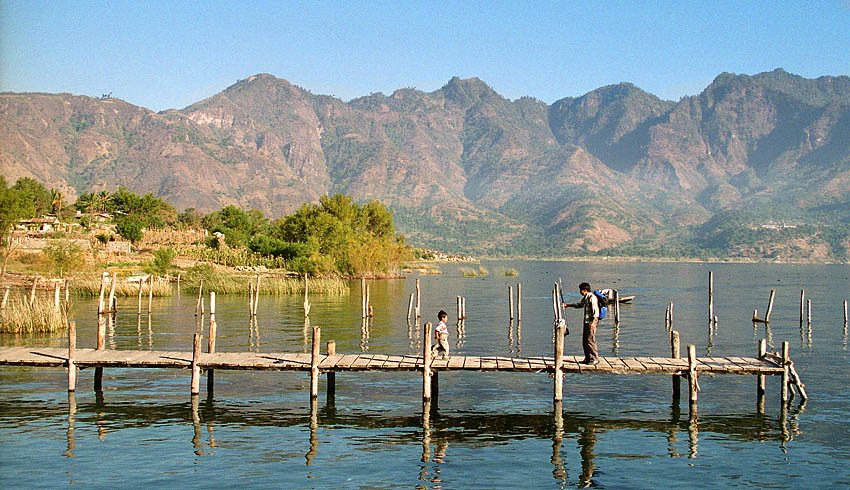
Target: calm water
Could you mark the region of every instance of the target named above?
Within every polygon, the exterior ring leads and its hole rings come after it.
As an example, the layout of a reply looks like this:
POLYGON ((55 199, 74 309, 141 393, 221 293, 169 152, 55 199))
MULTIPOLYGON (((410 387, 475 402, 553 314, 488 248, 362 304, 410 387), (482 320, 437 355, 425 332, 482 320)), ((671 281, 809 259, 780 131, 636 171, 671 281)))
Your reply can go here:
MULTIPOLYGON (((850 296, 850 266, 509 262, 485 263, 491 274, 477 278, 462 278, 457 265, 442 265, 442 275, 414 275, 407 279, 371 282, 375 321, 366 331, 359 324, 359 283, 352 283, 351 295, 312 298, 311 323, 322 327, 322 341, 334 339, 338 352, 415 353, 420 351, 418 332, 409 330, 404 319, 415 276, 421 279, 424 321, 432 321, 441 307, 453 319, 457 294, 467 297, 467 320, 463 338, 451 325, 452 354, 543 356, 552 354, 551 283, 562 276, 569 301, 577 299, 577 282, 618 288, 623 295, 637 295, 634 304, 622 307, 622 320, 616 331, 609 320, 603 322, 597 337, 601 355, 667 355, 670 353, 664 323, 665 305, 672 300, 682 345, 695 344, 699 355, 754 356, 759 338, 769 338, 769 350, 779 350, 782 341, 791 341, 791 355, 812 399, 802 407, 797 398, 787 411, 780 410, 778 377, 769 377, 764 414, 757 412, 754 376, 703 376, 697 418, 690 417, 683 384, 683 404, 672 403, 669 376, 566 375, 562 418, 553 409, 551 380, 546 374, 442 373, 438 407, 432 407, 426 419, 421 405, 421 378, 414 373, 338 374, 336 400, 328 401, 321 385, 318 403, 312 412, 309 399, 309 376, 298 373, 216 372, 216 389, 213 398, 206 395, 204 380, 200 400, 189 399, 189 372, 176 370, 105 370, 103 393, 92 391, 92 370, 81 371, 75 396, 65 392, 66 375, 61 370, 0 367, 0 488, 43 488, 78 484, 93 487, 279 487, 279 488, 656 488, 699 487, 835 488, 850 486, 847 415, 850 412, 848 340, 843 325, 843 298, 850 296), (523 282, 523 325, 508 330, 507 286, 523 282), (707 277, 709 268, 715 272, 715 311, 720 323, 713 334, 707 324, 707 277), (771 288, 777 288, 769 330, 748 321, 754 309, 764 312, 771 288), (812 299, 812 328, 799 329, 799 289, 812 299), (515 267, 519 277, 501 277, 500 266, 515 267)), ((299 298, 261 297, 257 328, 249 327, 244 296, 219 296, 217 300, 218 351, 307 351, 308 341, 299 298)), ((108 331, 108 349, 190 349, 195 298, 185 296, 155 300, 150 320, 135 314, 135 297, 119 301, 118 323, 108 331)), ((73 315, 78 322, 79 347, 92 347, 95 342, 95 302, 77 299, 73 315)), ((580 354, 580 310, 568 310, 567 354, 580 354)), ((1 345, 67 345, 64 338, 21 339, 0 336, 1 345)))

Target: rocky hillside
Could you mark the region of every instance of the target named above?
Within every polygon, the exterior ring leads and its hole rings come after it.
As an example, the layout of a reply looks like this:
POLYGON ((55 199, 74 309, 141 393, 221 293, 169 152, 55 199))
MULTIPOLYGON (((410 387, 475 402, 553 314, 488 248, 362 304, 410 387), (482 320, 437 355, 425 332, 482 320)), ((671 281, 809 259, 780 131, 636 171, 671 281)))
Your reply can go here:
POLYGON ((267 74, 252 76, 211 97, 183 109, 155 113, 119 100, 57 94, 0 94, 0 169, 8 182, 22 176, 33 177, 73 198, 78 192, 126 187, 138 193, 152 192, 177 206, 210 211, 231 203, 278 217, 324 194, 347 193, 360 200, 379 199, 394 209, 397 227, 414 243, 465 252, 552 255, 593 252, 653 254, 672 253, 760 256, 827 256, 842 258, 850 246, 842 230, 850 221, 850 199, 845 194, 850 178, 850 77, 808 79, 777 70, 752 76, 721 73, 700 95, 667 102, 628 83, 604 87, 576 98, 566 98, 549 105, 533 98, 505 99, 480 80, 454 78, 434 93, 402 88, 390 95, 377 93, 347 102, 310 92, 267 74), (801 239, 778 236, 761 245, 711 239, 722 215, 742 210, 748 214, 737 225, 752 230, 775 220, 822 227, 803 246, 790 247, 801 239))

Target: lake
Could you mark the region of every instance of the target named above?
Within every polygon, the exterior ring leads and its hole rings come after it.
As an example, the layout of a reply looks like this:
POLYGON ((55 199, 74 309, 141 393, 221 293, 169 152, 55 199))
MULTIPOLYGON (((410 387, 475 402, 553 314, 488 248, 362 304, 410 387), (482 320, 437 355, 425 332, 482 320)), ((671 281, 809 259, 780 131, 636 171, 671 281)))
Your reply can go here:
MULTIPOLYGON (((695 344, 699 355, 755 357, 760 338, 768 338, 768 351, 778 351, 785 340, 811 400, 801 406, 799 397, 781 411, 778 376, 768 377, 764 413, 757 411, 755 376, 701 376, 698 416, 689 418, 686 382, 680 403, 673 403, 669 375, 565 375, 562 419, 554 414, 551 379, 545 374, 495 373, 441 373, 438 405, 424 419, 421 401, 421 377, 414 373, 337 373, 335 399, 327 400, 322 380, 315 416, 311 416, 308 373, 217 371, 214 397, 207 396, 203 378, 200 399, 190 400, 188 370, 104 369, 103 392, 93 392, 93 369, 79 371, 76 394, 68 397, 65 373, 61 369, 0 367, 0 488, 117 487, 440 488, 713 488, 717 487, 832 488, 850 486, 847 415, 850 411, 850 355, 841 302, 850 295, 850 266, 824 265, 484 261, 490 274, 464 278, 457 264, 441 264, 441 275, 412 274, 406 279, 370 281, 374 318, 368 329, 361 328, 359 281, 353 281, 348 296, 312 296, 311 325, 322 326, 322 341, 335 340, 338 353, 415 354, 421 352, 420 334, 405 323, 408 296, 421 279, 423 321, 435 321, 439 308, 449 312, 450 344, 455 355, 552 356, 552 282, 563 279, 567 302, 577 301, 579 281, 637 296, 633 304, 623 305, 619 327, 604 319, 597 334, 600 355, 669 356, 664 307, 671 301, 682 345, 695 344), (507 287, 523 283, 523 323, 509 329, 507 287), (461 339, 455 324, 455 297, 466 297, 468 318, 461 339), (714 272, 716 330, 708 328, 708 270, 714 272), (769 326, 750 322, 754 308, 763 316, 772 287, 777 294, 769 326), (800 288, 812 302, 812 325, 799 327, 800 288), (516 278, 500 274, 504 267, 516 268, 516 278)), ((310 337, 303 318, 301 297, 260 297, 257 327, 249 325, 245 296, 217 296, 217 351, 309 351, 310 337)), ((152 315, 136 316, 136 298, 119 298, 118 322, 108 330, 107 349, 191 350, 196 297, 154 298, 152 315)), ((71 314, 78 324, 78 348, 96 345, 96 300, 75 298, 71 314)), ((569 309, 566 355, 581 355, 581 310, 569 309)), ((0 335, 1 345, 65 346, 65 337, 20 338, 0 335)))

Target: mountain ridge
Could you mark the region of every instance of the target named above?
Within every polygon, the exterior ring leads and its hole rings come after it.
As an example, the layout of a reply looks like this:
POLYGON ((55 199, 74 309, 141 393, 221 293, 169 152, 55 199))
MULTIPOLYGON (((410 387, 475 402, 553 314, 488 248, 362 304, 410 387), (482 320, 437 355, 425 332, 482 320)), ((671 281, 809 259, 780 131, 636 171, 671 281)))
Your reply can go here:
POLYGON ((843 190, 850 179, 850 76, 807 79, 779 69, 752 75, 720 74, 699 94, 668 102, 627 82, 601 87, 578 97, 565 97, 549 105, 531 97, 507 100, 479 78, 453 78, 432 93, 404 87, 389 95, 375 93, 346 102, 328 95, 317 95, 271 74, 258 74, 238 81, 217 94, 178 110, 152 111, 122 101, 64 94, 0 93, 0 168, 8 181, 26 175, 63 191, 70 198, 83 191, 126 187, 140 193, 152 192, 179 207, 210 211, 231 203, 278 217, 324 194, 347 193, 359 200, 380 199, 396 211, 399 229, 412 240, 432 247, 449 235, 457 250, 510 255, 512 250, 551 255, 626 250, 661 250, 665 243, 693 242, 695 227, 730 209, 754 209, 759 216, 798 214, 803 221, 823 221, 819 209, 838 209, 837 223, 850 222, 843 190))

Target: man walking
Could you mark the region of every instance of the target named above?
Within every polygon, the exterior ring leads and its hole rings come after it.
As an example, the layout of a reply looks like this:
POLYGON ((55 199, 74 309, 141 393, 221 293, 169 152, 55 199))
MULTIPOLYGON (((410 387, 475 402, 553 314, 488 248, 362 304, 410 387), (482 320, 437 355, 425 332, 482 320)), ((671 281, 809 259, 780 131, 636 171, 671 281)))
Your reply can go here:
POLYGON ((594 365, 599 363, 596 343, 595 339, 596 329, 599 317, 599 308, 597 298, 593 293, 588 282, 582 282, 579 286, 580 293, 582 294, 583 298, 580 302, 571 304, 564 304, 564 307, 584 308, 582 345, 585 357, 581 363, 594 365))

